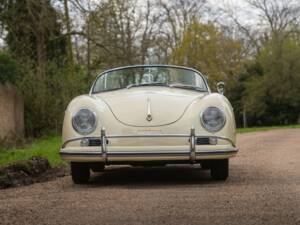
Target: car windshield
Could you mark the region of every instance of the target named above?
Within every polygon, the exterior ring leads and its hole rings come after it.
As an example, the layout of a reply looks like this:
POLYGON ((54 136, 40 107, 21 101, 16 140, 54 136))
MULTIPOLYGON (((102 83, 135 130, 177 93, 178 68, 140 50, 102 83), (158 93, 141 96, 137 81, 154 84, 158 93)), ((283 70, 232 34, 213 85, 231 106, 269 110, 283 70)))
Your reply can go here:
POLYGON ((172 67, 156 66, 144 66, 142 67, 131 67, 120 69, 110 71, 99 76, 94 85, 92 92, 95 93, 119 89, 128 88, 133 88, 141 86, 166 86, 172 88, 176 88, 193 89, 199 91, 207 91, 207 87, 203 78, 200 74, 192 70, 181 68, 172 67))

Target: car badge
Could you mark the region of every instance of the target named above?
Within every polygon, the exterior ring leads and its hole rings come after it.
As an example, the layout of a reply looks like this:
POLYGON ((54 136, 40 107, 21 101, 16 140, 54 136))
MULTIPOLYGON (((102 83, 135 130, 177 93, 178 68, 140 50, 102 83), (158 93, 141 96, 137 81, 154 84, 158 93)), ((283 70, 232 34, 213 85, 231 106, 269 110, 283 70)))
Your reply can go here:
POLYGON ((150 98, 147 98, 147 113, 146 120, 150 122, 151 120, 152 122, 153 117, 152 119, 151 110, 151 103, 150 98))

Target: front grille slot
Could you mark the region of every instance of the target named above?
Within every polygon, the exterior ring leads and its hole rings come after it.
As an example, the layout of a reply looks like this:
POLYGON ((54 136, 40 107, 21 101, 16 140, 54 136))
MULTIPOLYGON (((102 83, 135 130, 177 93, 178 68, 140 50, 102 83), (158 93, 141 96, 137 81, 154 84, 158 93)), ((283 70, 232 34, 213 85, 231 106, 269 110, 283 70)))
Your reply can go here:
POLYGON ((102 143, 101 139, 89 139, 89 146, 101 146, 102 143))
POLYGON ((199 136, 196 140, 196 145, 209 145, 210 143, 209 138, 199 138, 199 136))

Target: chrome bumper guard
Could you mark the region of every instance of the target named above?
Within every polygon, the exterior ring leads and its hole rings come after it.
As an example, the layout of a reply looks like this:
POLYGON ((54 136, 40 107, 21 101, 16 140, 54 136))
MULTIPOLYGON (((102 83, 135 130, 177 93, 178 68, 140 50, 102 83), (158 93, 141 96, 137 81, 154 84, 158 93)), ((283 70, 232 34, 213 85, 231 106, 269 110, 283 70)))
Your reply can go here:
MULTIPOLYGON (((108 155, 110 154, 107 150, 107 144, 109 139, 122 138, 189 138, 190 148, 189 153, 189 158, 192 163, 196 161, 196 138, 214 138, 227 141, 231 144, 233 148, 232 150, 218 151, 212 152, 215 154, 233 153, 237 153, 238 150, 232 140, 225 137, 219 136, 195 136, 195 129, 191 127, 190 134, 157 134, 135 135, 106 135, 105 128, 101 128, 101 152, 97 153, 93 153, 92 155, 101 155, 105 162, 109 161, 108 160, 108 155)), ((68 140, 62 144, 61 149, 64 149, 68 143, 75 141, 86 139, 86 138, 91 139, 99 139, 99 137, 79 137, 81 138, 76 138, 68 140)), ((133 152, 127 152, 125 153, 119 152, 115 155, 130 155, 135 153, 133 152)), ((178 152, 174 153, 170 152, 171 153, 164 153, 165 155, 172 154, 186 155, 186 152, 178 152)), ((142 154, 149 155, 160 155, 163 153, 152 152, 142 154)), ((204 153, 210 153, 209 151, 204 153)), ((65 153, 59 153, 62 155, 65 153)), ((75 152, 74 155, 77 155, 75 152)), ((77 154, 79 155, 82 153, 77 154)))

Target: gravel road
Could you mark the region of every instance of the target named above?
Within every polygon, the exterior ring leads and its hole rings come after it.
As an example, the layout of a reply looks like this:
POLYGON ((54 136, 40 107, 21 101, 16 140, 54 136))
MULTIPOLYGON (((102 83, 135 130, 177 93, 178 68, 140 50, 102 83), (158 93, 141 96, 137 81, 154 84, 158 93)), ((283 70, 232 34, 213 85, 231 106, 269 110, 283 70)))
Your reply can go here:
POLYGON ((224 182, 217 182, 210 179, 209 172, 200 170, 198 166, 180 166, 164 168, 133 168, 125 167, 111 168, 104 174, 94 174, 92 181, 89 185, 80 186, 72 184, 70 176, 49 182, 36 184, 24 187, 0 190, 0 224, 20 224, 24 225, 63 224, 75 225, 80 224, 144 224, 173 224, 228 224, 232 225, 257 224, 300 225, 300 129, 286 129, 244 134, 238 135, 238 146, 240 150, 238 156, 230 161, 230 178, 224 182))

